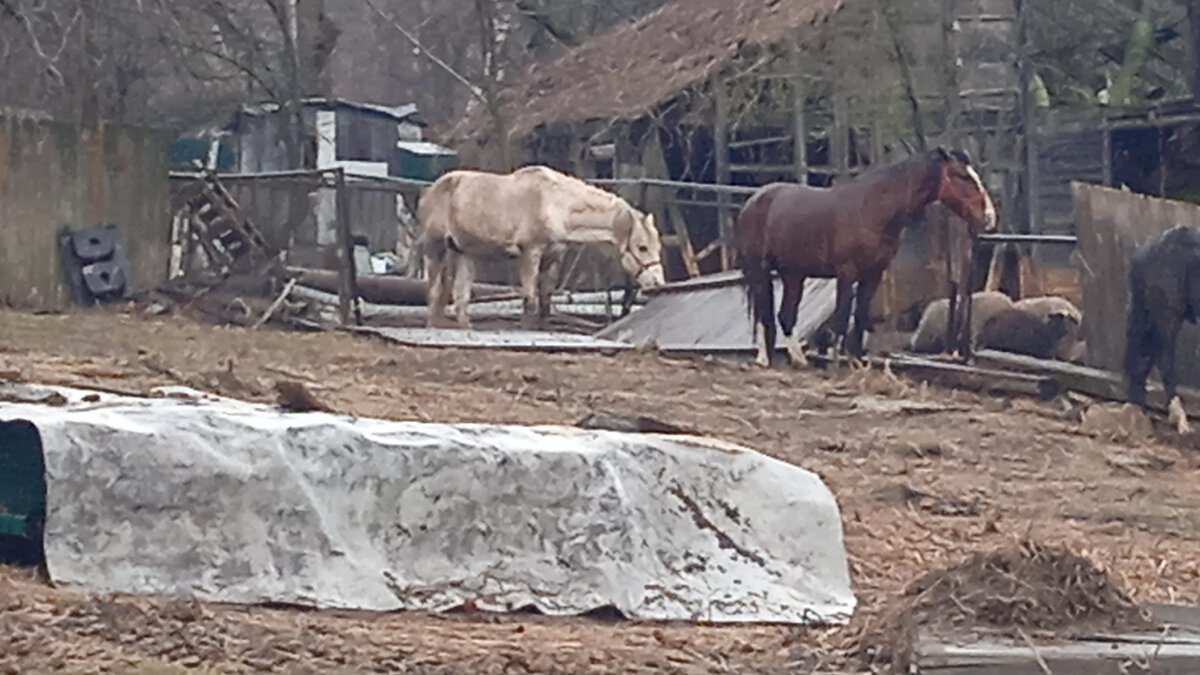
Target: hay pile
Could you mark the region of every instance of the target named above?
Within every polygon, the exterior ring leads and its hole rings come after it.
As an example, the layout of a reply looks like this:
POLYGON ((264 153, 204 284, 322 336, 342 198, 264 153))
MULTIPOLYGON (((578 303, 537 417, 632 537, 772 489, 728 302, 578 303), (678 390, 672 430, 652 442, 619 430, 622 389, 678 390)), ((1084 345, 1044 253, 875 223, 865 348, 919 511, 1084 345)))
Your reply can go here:
POLYGON ((957 564, 925 574, 909 586, 895 607, 884 613, 874 628, 866 632, 862 654, 875 664, 891 662, 892 672, 906 672, 911 658, 911 650, 919 629, 941 636, 959 636, 983 630, 1015 638, 1048 633, 1064 638, 1086 630, 1133 630, 1153 627, 1151 617, 1104 571, 1085 558, 1064 550, 1027 542, 1013 548, 977 554, 957 564))

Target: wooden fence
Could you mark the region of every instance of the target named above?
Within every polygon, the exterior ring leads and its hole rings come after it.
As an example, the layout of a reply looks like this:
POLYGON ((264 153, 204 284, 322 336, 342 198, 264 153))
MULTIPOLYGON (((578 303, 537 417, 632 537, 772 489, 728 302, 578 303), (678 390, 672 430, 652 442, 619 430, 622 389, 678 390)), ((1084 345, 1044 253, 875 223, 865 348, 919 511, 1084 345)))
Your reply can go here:
MULTIPOLYGON (((1079 276, 1082 289, 1083 335, 1087 342, 1090 365, 1121 373, 1125 343, 1125 326, 1129 303, 1128 277, 1131 258, 1139 246, 1156 235, 1177 225, 1200 227, 1200 205, 1163 199, 1096 185, 1074 182, 1072 188, 1076 220, 1079 276)), ((1178 343, 1177 369, 1181 384, 1200 386, 1200 330, 1186 323, 1178 343)))
POLYGON ((0 110, 0 303, 33 308, 62 308, 70 297, 59 259, 59 228, 79 229, 114 223, 130 264, 130 288, 136 291, 152 288, 166 278, 170 250, 166 226, 169 222, 167 172, 170 135, 152 129, 104 124, 89 129, 34 113, 0 110))
MULTIPOLYGON (((394 205, 397 197, 403 197, 411 216, 415 216, 421 190, 430 183, 415 180, 348 175, 343 190, 349 204, 345 211, 337 207, 334 186, 322 172, 301 171, 264 174, 224 174, 219 176, 273 246, 288 250, 291 264, 332 269, 337 267, 334 224, 337 212, 349 216, 351 233, 367 235, 374 251, 396 248, 398 219, 394 205)), ((662 235, 668 279, 678 280, 731 270, 735 259, 728 224, 757 187, 738 186, 641 178, 637 179, 592 179, 591 183, 617 193, 639 209, 654 214, 662 235)), ((916 319, 910 310, 935 297, 944 297, 947 287, 942 238, 946 224, 933 217, 920 229, 905 229, 901 250, 886 273, 871 310, 874 318, 891 322, 895 328, 913 329, 896 322, 903 315, 916 319)), ((572 290, 598 290, 623 285, 625 277, 615 256, 601 246, 572 246, 567 255, 561 287, 572 290)), ((516 282, 514 265, 500 261, 478 266, 477 281, 510 285, 516 282)), ((195 178, 195 174, 172 173, 173 182, 179 186, 195 178)), ((413 221, 403 228, 409 240, 415 239, 419 225, 413 221)), ((1024 241, 1021 235, 993 235, 996 241, 1024 241)))

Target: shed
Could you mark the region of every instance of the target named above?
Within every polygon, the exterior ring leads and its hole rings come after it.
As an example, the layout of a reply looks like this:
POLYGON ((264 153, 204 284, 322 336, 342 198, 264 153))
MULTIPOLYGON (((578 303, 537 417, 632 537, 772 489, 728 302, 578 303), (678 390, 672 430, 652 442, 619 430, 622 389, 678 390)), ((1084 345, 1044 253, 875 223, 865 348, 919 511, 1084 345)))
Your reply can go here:
POLYGON ((393 166, 391 175, 420 180, 434 181, 444 173, 458 167, 458 154, 453 150, 429 141, 412 141, 402 140, 397 142, 393 166))
POLYGON ((303 100, 301 113, 305 132, 302 166, 288 166, 281 106, 274 102, 243 106, 236 114, 228 129, 237 147, 238 172, 249 173, 301 169, 322 169, 337 166, 342 162, 371 162, 391 166, 397 141, 421 141, 424 124, 418 119, 416 105, 390 106, 314 96, 303 100))

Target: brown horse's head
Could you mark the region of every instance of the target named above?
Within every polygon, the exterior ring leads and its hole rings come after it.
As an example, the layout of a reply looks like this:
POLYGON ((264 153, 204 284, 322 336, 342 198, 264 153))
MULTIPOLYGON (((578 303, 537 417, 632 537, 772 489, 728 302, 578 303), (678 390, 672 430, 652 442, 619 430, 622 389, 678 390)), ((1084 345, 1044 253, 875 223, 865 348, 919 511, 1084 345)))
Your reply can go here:
POLYGON ((966 152, 958 150, 948 151, 943 148, 937 148, 941 163, 938 170, 937 200, 942 202, 961 218, 969 223, 973 231, 994 232, 997 224, 995 208, 988 192, 984 186, 979 175, 971 165, 970 157, 966 152))
MULTIPOLYGON (((661 257, 662 253, 661 237, 652 214, 644 214, 629 206, 621 217, 630 219, 629 237, 623 241, 618 240, 621 265, 640 288, 651 288, 663 285, 665 281, 665 274, 661 257)), ((618 228, 623 233, 625 228, 618 228)))

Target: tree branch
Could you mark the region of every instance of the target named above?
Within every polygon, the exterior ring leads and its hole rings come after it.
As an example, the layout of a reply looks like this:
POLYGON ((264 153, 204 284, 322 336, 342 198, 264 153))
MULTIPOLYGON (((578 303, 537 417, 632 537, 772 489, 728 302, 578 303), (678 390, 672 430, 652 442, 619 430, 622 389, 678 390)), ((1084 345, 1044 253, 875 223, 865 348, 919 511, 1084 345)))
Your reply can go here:
POLYGON ((482 103, 487 104, 487 100, 482 90, 458 72, 423 45, 416 36, 407 30, 394 19, 383 12, 370 0, 362 0, 365 4, 400 33, 431 61, 469 89, 473 96, 482 103))

